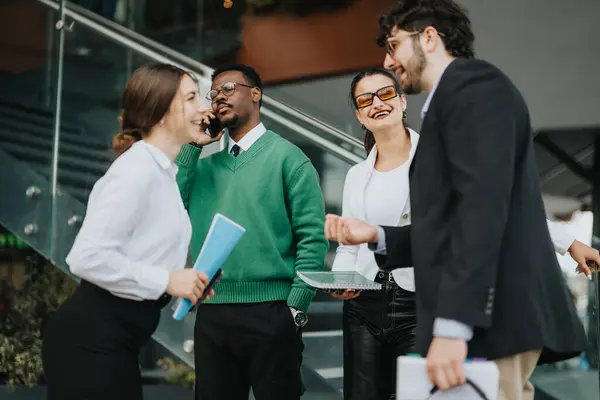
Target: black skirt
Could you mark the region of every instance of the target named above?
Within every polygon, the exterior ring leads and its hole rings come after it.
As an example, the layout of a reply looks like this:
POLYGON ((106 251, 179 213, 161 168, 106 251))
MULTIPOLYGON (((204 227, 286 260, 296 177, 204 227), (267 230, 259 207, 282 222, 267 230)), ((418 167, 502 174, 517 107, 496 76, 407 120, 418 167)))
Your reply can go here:
POLYGON ((158 325, 161 309, 171 299, 165 295, 156 301, 137 301, 120 298, 86 281, 82 281, 72 297, 65 301, 50 320, 44 332, 42 348, 42 358, 49 400, 142 400, 142 388, 138 357, 141 347, 146 344, 158 325))

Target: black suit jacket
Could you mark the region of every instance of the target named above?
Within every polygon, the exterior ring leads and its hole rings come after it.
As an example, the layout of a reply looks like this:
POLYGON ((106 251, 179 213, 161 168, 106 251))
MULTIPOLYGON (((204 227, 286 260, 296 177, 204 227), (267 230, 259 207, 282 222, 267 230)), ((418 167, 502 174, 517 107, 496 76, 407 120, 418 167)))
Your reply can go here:
POLYGON ((535 158, 530 121, 526 105, 518 90, 500 70, 484 61, 456 59, 446 69, 434 94, 422 126, 419 143, 411 168, 410 183, 412 222, 410 227, 385 227, 387 256, 377 258, 380 267, 387 270, 415 265, 417 308, 417 351, 425 355, 432 339, 433 322, 437 317, 455 320, 474 327, 474 336, 469 343, 469 357, 499 358, 535 349, 545 349, 541 362, 569 358, 579 353, 588 343, 557 261, 546 223, 535 158))

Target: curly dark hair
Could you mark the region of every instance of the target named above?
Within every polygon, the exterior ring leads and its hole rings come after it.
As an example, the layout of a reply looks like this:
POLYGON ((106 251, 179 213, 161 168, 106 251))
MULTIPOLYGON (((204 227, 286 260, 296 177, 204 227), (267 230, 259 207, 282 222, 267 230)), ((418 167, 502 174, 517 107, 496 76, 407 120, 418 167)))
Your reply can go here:
POLYGON ((377 40, 379 46, 384 47, 386 41, 394 27, 410 32, 419 32, 431 25, 438 31, 447 51, 454 57, 473 58, 475 54, 473 47, 475 38, 471 26, 471 22, 466 9, 452 0, 398 0, 391 10, 379 18, 380 33, 377 40))

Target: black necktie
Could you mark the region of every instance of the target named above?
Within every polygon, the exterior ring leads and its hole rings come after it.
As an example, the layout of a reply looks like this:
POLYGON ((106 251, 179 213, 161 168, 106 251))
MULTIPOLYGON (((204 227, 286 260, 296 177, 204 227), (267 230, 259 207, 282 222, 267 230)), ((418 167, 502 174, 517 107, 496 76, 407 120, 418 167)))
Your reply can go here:
POLYGON ((236 144, 235 143, 231 150, 232 155, 235 157, 237 157, 239 155, 240 151, 240 147, 236 144))

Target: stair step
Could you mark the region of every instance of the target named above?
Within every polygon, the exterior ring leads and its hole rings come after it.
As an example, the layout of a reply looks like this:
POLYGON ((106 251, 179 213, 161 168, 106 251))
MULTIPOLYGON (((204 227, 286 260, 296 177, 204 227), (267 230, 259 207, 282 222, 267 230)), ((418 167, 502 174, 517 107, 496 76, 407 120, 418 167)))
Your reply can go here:
MULTIPOLYGON (((53 140, 48 137, 43 137, 20 131, 17 133, 4 127, 0 121, 0 148, 3 148, 3 143, 14 143, 44 151, 52 151, 53 147, 53 140)), ((68 140, 60 140, 59 152, 60 156, 65 155, 77 156, 88 160, 103 163, 109 163, 113 160, 114 156, 112 151, 104 151, 89 149, 84 144, 80 143, 73 144, 74 141, 68 140)))
MULTIPOLYGON (((0 96, 0 112, 4 115, 9 115, 11 114, 26 120, 33 120, 38 122, 43 125, 53 126, 55 117, 54 116, 54 110, 41 106, 38 107, 12 100, 5 99, 0 96)), ((69 121, 61 121, 61 125, 65 130, 74 132, 75 133, 81 133, 82 129, 69 121)))
MULTIPOLYGON (((52 125, 40 125, 33 120, 11 114, 5 114, 0 107, 0 126, 6 129, 9 129, 15 132, 20 132, 29 133, 38 136, 53 139, 54 133, 54 129, 52 125)), ((67 130, 61 128, 61 142, 64 141, 71 143, 80 145, 85 144, 86 147, 101 151, 106 150, 108 144, 104 138, 100 138, 87 136, 67 130)))
MULTIPOLYGON (((89 174, 97 179, 105 173, 108 166, 107 164, 98 162, 93 162, 89 160, 84 160, 73 156, 61 155, 58 161, 59 165, 59 169, 80 171, 89 174)), ((16 144, 3 143, 1 149, 22 161, 28 163, 40 163, 44 165, 50 165, 52 157, 52 153, 48 151, 43 151, 26 147, 16 144)))

